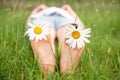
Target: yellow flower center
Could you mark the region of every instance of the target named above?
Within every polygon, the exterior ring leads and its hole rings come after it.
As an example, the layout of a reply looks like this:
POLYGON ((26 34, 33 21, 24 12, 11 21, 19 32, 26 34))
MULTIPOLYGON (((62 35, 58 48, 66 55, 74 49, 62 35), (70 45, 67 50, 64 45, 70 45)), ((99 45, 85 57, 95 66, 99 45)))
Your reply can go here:
POLYGON ((80 32, 78 31, 74 31, 72 32, 72 36, 74 39, 78 39, 80 36, 80 32))
POLYGON ((36 26, 34 29, 34 32, 37 34, 41 34, 42 32, 42 28, 40 26, 36 26))

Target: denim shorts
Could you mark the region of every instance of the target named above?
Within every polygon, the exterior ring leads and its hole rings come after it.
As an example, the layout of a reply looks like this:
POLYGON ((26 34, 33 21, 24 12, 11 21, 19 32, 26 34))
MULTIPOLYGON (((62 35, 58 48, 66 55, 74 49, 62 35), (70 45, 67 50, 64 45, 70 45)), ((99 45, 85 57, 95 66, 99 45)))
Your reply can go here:
POLYGON ((55 7, 52 7, 48 8, 39 12, 35 14, 30 17, 31 21, 34 20, 34 21, 38 19, 41 20, 39 22, 40 24, 45 23, 49 24, 51 28, 52 27, 55 31, 56 30, 65 25, 74 23, 75 19, 73 16, 72 16, 66 11, 60 8, 55 7))

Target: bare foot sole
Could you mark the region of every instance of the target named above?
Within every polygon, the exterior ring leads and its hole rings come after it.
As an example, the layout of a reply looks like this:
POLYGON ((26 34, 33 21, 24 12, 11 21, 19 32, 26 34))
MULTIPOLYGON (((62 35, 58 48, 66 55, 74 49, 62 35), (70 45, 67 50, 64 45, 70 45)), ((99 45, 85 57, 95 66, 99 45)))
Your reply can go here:
MULTIPOLYGON (((67 27, 71 27, 69 28, 74 27, 72 25, 68 24, 68 25, 61 27, 57 32, 57 37, 59 41, 59 43, 61 50, 60 48, 61 53, 60 66, 60 70, 61 74, 65 73, 66 72, 71 72, 72 71, 73 72, 76 67, 76 66, 81 55, 83 50, 83 48, 77 49, 78 48, 73 49, 69 47, 70 46, 65 43, 66 38, 65 40, 65 34, 64 29, 67 27)), ((72 15, 74 17, 76 17, 77 16, 75 12, 73 11, 69 5, 64 5, 62 8, 72 15)), ((78 17, 77 22, 77 24, 81 25, 81 27, 84 27, 84 25, 80 19, 78 17)))
MULTIPOLYGON (((49 31, 49 35, 47 36, 47 40, 40 40, 37 42, 34 40, 31 41, 31 45, 35 56, 37 59, 39 63, 40 68, 44 77, 48 76, 47 75, 48 70, 49 71, 53 73, 54 73, 55 62, 54 49, 54 40, 56 36, 56 32, 52 29, 50 27, 49 31)), ((39 12, 40 11, 41 11, 47 8, 47 6, 43 5, 39 5, 41 6, 36 7, 32 12, 30 16, 39 12)), ((29 18, 28 18, 27 23, 32 21, 29 20, 31 19, 29 18)))
POLYGON ((44 76, 45 78, 47 76, 47 72, 49 71, 53 73, 54 73, 55 62, 55 58, 52 47, 51 43, 50 39, 51 41, 50 36, 50 35, 47 36, 50 38, 46 38, 49 40, 43 40, 36 42, 35 40, 31 41, 31 45, 35 56, 37 59, 39 63, 40 68, 42 72, 42 73, 44 76))
POLYGON ((65 35, 64 29, 69 26, 72 27, 72 25, 67 25, 61 28, 57 31, 57 35, 59 42, 59 44, 61 48, 60 50, 61 52, 60 66, 60 70, 61 74, 65 73, 66 71, 71 72, 69 71, 74 71, 75 68, 82 53, 83 49, 84 48, 76 49, 78 48, 73 49, 70 47, 68 47, 70 46, 66 44, 65 41, 66 40, 65 37, 62 36, 65 35))

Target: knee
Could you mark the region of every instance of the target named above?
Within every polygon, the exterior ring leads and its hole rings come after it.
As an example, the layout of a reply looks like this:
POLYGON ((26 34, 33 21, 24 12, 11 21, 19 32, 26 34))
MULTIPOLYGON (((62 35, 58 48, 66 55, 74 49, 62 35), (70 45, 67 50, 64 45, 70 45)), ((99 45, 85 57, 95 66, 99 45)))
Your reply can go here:
POLYGON ((70 5, 69 4, 65 4, 64 6, 63 4, 63 7, 70 8, 70 5))
POLYGON ((45 4, 41 4, 40 7, 44 8, 47 7, 45 4))
POLYGON ((67 10, 71 9, 71 6, 67 4, 66 4, 62 7, 67 10))

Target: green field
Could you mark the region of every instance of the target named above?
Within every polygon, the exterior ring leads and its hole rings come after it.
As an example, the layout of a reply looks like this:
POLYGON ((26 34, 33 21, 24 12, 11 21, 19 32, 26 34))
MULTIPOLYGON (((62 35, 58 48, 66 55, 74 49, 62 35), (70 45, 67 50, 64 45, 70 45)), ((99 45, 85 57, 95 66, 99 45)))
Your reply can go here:
MULTIPOLYGON (((120 80, 120 1, 118 0, 108 0, 104 1, 104 0, 99 1, 101 0, 93 1, 95 0, 89 1, 91 0, 86 1, 82 0, 67 0, 69 1, 65 3, 69 3, 84 23, 86 27, 90 27, 92 30, 90 41, 92 42, 90 44, 86 44, 84 51, 80 59, 76 69, 75 72, 68 75, 66 74, 62 76, 60 76, 59 71, 60 73, 59 66, 59 55, 60 51, 56 50, 56 59, 57 63, 56 65, 55 74, 53 75, 49 73, 48 78, 47 80, 120 80)), ((4 3, 4 5, 0 6, 0 80, 41 80, 45 79, 43 78, 41 73, 37 62, 34 56, 31 48, 30 43, 27 37, 24 37, 25 27, 26 21, 30 13, 35 6, 31 7, 25 7, 27 8, 20 7, 16 5, 15 4, 11 6, 5 5, 5 2, 7 2, 10 0, 2 0, 4 3)), ((54 5, 59 6, 62 4, 60 0, 55 0, 49 1, 41 0, 41 3, 42 2, 49 5, 49 6, 53 6, 54 5)), ((18 3, 18 5, 21 1, 23 2, 24 0, 15 0, 14 2, 18 3)), ((26 5, 30 2, 31 4, 32 0, 25 0, 26 5)), ((37 5, 40 1, 36 0, 37 5)))

